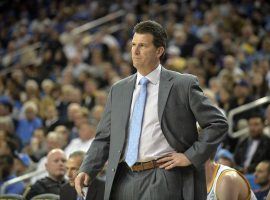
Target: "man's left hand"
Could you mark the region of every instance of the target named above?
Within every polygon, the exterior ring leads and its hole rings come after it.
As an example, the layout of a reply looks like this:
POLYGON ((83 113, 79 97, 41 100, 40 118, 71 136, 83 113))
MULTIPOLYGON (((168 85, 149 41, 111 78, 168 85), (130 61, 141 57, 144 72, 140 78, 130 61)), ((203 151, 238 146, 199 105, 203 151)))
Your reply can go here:
POLYGON ((186 155, 182 153, 178 153, 174 152, 174 153, 169 154, 164 157, 161 158, 157 160, 157 163, 164 163, 158 168, 163 168, 167 170, 171 169, 175 167, 185 167, 191 165, 191 164, 190 160, 186 157, 186 155))

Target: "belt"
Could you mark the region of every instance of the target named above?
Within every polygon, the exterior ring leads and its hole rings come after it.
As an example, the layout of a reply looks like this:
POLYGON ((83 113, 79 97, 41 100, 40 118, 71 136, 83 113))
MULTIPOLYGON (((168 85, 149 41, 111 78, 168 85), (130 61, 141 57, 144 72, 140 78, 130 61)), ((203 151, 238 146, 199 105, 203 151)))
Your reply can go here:
POLYGON ((127 165, 131 171, 136 172, 138 172, 152 169, 157 168, 163 164, 165 163, 158 163, 154 160, 146 162, 137 162, 132 166, 130 167, 127 165))

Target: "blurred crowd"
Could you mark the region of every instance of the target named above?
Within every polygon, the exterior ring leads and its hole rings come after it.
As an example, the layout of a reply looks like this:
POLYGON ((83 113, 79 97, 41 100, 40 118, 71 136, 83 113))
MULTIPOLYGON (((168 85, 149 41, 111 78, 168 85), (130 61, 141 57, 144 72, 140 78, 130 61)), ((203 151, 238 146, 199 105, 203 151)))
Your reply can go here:
MULTIPOLYGON (((76 0, 56 1, 51 0, 13 1, 0 1, 0 162, 5 164, 0 164, 0 185, 6 181, 36 169, 45 169, 46 156, 49 151, 58 148, 64 150, 66 157, 78 150, 87 151, 95 135, 95 129, 102 115, 110 87, 117 81, 134 73, 129 52, 133 26, 140 21, 153 18, 166 28, 169 38, 163 64, 166 68, 183 73, 190 73, 196 75, 205 94, 227 115, 232 109, 269 95, 270 81, 270 3, 264 0, 234 0, 202 1, 152 0, 144 1, 118 0, 113 3, 109 1, 76 0), (74 30, 84 24, 98 19, 119 10, 123 10, 126 14, 101 25, 74 35, 74 30), (117 24, 117 30, 110 29, 117 24)), ((257 166, 261 161, 270 160, 270 107, 264 105, 235 116, 232 126, 234 131, 247 127, 243 138, 233 138, 229 136, 224 140, 222 148, 227 150, 225 158, 233 162, 233 166, 247 174, 255 172, 257 166)), ((270 189, 270 165, 268 162, 268 180, 266 189, 270 189)), ((22 193, 23 189, 18 189, 17 193, 22 193)))

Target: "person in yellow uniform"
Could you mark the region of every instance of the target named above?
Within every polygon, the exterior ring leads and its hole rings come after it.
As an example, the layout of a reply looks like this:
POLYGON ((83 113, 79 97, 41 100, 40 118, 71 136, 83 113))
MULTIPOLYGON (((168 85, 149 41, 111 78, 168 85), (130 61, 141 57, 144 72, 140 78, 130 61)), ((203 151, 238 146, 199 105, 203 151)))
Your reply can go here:
POLYGON ((248 182, 242 174, 236 170, 232 168, 215 162, 211 159, 210 159, 206 162, 205 167, 206 174, 207 194, 207 200, 255 200, 257 199, 252 191, 248 182))

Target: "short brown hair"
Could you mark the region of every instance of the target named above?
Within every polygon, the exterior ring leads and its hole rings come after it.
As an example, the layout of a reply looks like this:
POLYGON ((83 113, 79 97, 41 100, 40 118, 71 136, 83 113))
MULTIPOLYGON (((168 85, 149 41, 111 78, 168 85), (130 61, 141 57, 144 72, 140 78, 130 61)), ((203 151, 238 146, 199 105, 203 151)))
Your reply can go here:
POLYGON ((137 24, 136 25, 134 28, 134 33, 144 34, 148 33, 152 35, 153 35, 153 43, 156 48, 160 47, 164 47, 164 49, 166 49, 167 35, 166 31, 165 30, 160 24, 156 22, 151 20, 146 20, 148 21, 143 21, 137 24))

